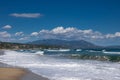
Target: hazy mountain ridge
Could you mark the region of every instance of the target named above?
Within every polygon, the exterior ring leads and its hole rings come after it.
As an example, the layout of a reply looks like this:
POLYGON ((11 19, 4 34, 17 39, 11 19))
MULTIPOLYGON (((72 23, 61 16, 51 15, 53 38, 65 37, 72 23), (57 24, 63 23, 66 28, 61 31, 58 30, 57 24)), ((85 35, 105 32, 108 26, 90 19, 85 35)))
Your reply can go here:
POLYGON ((46 39, 44 40, 40 40, 29 42, 27 43, 32 44, 43 45, 47 45, 52 46, 50 45, 54 46, 53 45, 69 48, 95 48, 100 47, 96 45, 86 41, 82 40, 73 40, 71 41, 65 40, 51 39, 46 39))

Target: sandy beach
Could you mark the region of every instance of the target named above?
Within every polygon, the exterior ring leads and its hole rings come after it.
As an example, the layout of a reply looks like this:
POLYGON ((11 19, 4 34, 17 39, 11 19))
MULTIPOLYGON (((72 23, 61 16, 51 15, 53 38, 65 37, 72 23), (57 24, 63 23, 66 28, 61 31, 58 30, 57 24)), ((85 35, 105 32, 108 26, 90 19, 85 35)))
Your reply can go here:
MULTIPOLYGON (((46 78, 36 74, 28 70, 28 69, 16 67, 5 64, 0 62, 0 80, 50 80, 46 78)), ((4 51, 2 50, 0 50, 0 55, 4 55, 4 51)))

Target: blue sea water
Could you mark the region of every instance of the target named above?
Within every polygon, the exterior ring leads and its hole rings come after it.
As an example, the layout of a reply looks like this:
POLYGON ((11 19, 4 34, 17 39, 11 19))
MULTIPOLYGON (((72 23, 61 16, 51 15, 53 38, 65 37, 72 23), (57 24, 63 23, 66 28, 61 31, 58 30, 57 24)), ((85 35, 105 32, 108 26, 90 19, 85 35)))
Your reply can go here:
POLYGON ((47 77, 51 80, 120 80, 120 62, 119 64, 120 58, 120 51, 118 50, 114 51, 96 50, 83 50, 79 49, 75 50, 65 49, 62 49, 58 50, 25 50, 13 51, 7 50, 5 51, 5 55, 1 56, 0 57, 0 61, 14 66, 18 66, 22 67, 27 68, 33 72, 39 75, 41 75, 47 77))

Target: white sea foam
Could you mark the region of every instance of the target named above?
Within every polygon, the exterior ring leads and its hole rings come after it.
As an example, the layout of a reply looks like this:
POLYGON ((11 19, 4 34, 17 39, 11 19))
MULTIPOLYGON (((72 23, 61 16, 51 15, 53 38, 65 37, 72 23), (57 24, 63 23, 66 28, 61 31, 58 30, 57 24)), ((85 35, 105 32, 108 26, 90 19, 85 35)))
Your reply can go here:
POLYGON ((70 49, 47 49, 47 51, 52 52, 63 52, 70 51, 70 49))
POLYGON ((62 52, 70 51, 70 49, 59 49, 59 51, 64 51, 62 52))
POLYGON ((120 54, 120 52, 115 52, 105 51, 102 53, 111 54, 120 54))
POLYGON ((82 49, 76 49, 76 51, 82 51, 82 49))
POLYGON ((34 54, 40 55, 44 55, 44 51, 38 51, 34 54))
POLYGON ((23 67, 28 68, 34 72, 40 75, 43 75, 51 79, 52 80, 119 80, 120 78, 119 73, 120 75, 120 64, 118 63, 103 62, 97 61, 81 60, 65 59, 56 58, 48 56, 38 56, 35 54, 27 53, 27 54, 22 52, 10 51, 5 51, 5 54, 7 55, 0 56, 0 61, 11 65, 19 66, 23 67))
POLYGON ((91 50, 87 50, 90 52, 100 52, 102 51, 91 50))

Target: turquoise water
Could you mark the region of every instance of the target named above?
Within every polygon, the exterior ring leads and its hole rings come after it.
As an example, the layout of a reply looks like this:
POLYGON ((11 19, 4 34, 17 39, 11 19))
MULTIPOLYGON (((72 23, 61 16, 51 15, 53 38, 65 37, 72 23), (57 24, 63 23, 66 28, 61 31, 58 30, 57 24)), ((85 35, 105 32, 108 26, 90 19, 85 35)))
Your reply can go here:
MULTIPOLYGON (((120 60, 120 50, 106 50, 108 51, 104 50, 88 50, 76 49, 72 50, 68 49, 64 50, 66 49, 62 50, 63 49, 59 50, 41 50, 44 51, 44 55, 56 57, 54 58, 58 57, 56 58, 65 58, 74 59, 89 60, 93 60, 106 61, 119 62, 120 60)), ((24 52, 28 52, 27 51, 32 53, 36 53, 38 51, 24 50, 24 52)))

